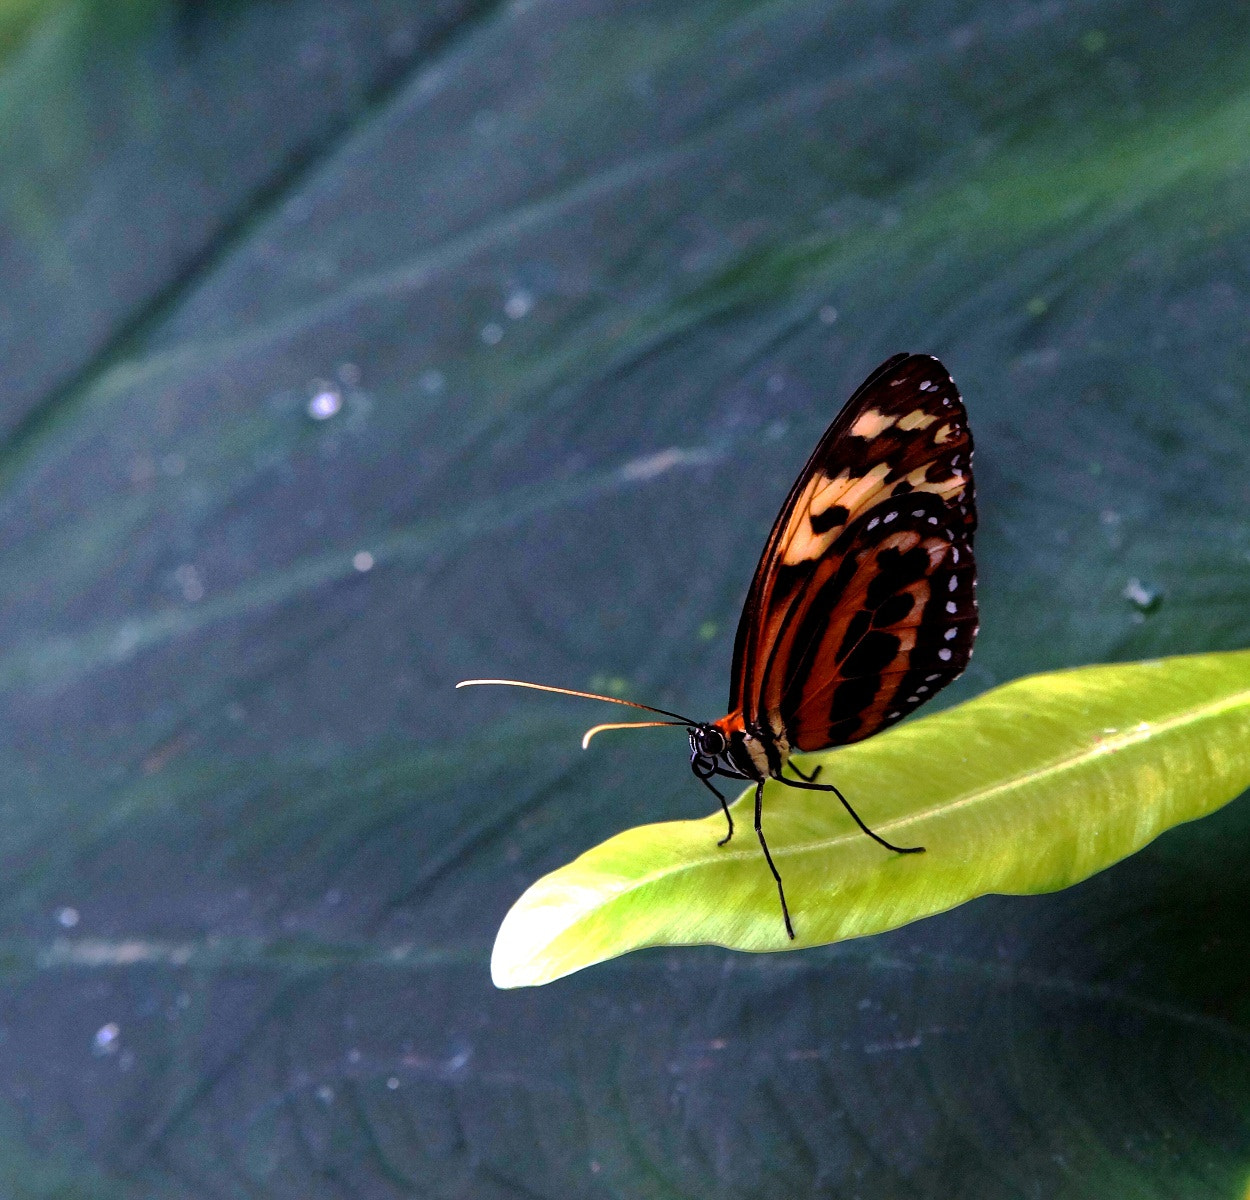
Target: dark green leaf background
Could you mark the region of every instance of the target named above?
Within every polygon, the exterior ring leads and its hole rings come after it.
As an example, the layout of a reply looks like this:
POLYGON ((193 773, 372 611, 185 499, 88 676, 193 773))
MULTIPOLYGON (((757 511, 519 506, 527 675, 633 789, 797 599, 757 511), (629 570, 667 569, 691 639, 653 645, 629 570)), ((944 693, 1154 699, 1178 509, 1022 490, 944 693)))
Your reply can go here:
POLYGON ((1250 645, 1250 39, 1250 10, 1238 3, 842 0, 638 2, 25 0, 0 7, 0 612, 0 1191, 21 1197, 917 1198, 1242 1197, 1250 1179, 1250 903, 1245 799, 1070 891, 1040 898, 984 900, 891 934, 817 951, 755 958, 710 949, 642 952, 534 991, 494 992, 487 961, 497 923, 526 884, 621 827, 706 811, 679 738, 659 731, 577 745, 599 710, 544 696, 452 692, 456 679, 493 673, 604 688, 713 717, 723 712, 734 622, 760 543, 797 467, 848 392, 879 359, 901 349, 939 353, 965 391, 978 440, 983 627, 975 665, 944 702, 1036 669, 1250 645))

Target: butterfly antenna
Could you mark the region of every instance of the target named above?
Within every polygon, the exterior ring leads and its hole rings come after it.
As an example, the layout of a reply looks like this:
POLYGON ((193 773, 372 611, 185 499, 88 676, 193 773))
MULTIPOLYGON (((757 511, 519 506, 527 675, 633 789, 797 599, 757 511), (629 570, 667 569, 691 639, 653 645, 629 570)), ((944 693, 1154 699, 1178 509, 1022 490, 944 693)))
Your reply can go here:
POLYGON ((647 705, 610 696, 523 681, 504 679, 474 679, 459 682, 454 686, 458 689, 468 686, 493 685, 512 686, 601 701, 633 707, 665 716, 675 718, 676 722, 688 727, 695 727, 699 723, 676 713, 647 705))
POLYGON ((587 749, 592 738, 599 733, 607 730, 631 728, 642 728, 668 726, 683 726, 685 722, 669 721, 650 721, 642 722, 606 723, 597 725, 586 731, 582 740, 583 749, 587 749))

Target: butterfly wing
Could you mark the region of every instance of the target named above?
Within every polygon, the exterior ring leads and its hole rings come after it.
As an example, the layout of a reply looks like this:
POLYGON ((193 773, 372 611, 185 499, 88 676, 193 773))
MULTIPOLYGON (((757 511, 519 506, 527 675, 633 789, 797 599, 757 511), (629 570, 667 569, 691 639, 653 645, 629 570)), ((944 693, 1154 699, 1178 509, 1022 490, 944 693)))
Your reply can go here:
POLYGON ((972 441, 963 404, 948 371, 931 355, 897 355, 881 365, 855 393, 826 432, 793 487, 773 527, 751 585, 735 644, 730 712, 741 711, 747 725, 785 738, 794 749, 814 750, 862 739, 901 718, 961 673, 970 656, 977 625, 972 537, 976 524, 971 467, 972 441))

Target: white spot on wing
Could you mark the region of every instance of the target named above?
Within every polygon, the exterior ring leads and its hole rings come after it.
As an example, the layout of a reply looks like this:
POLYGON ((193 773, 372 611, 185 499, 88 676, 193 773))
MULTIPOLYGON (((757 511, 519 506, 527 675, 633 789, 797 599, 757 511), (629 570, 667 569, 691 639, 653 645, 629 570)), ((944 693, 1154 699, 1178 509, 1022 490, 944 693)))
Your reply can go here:
POLYGON ((952 655, 951 649, 944 648, 938 651, 938 658, 945 661, 951 660, 952 655))

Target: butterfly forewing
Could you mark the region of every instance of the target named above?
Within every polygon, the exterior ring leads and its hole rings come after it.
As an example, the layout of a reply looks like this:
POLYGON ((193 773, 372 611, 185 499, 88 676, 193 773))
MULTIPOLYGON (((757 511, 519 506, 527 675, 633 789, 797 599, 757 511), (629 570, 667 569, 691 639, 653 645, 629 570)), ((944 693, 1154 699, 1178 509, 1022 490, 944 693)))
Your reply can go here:
POLYGON ((730 712, 741 711, 747 724, 785 738, 795 749, 814 750, 865 738, 908 713, 961 673, 969 659, 977 624, 972 547, 975 516, 971 470, 972 442, 959 393, 945 368, 932 356, 898 355, 880 366, 853 396, 825 434, 795 484, 773 527, 747 597, 735 648, 730 712))

